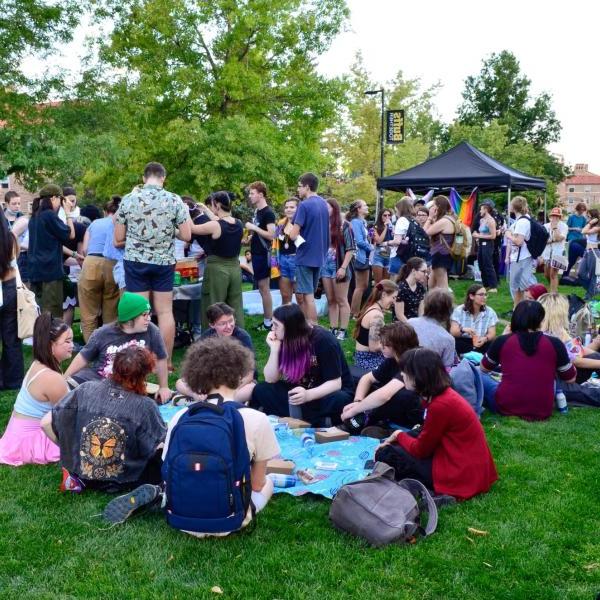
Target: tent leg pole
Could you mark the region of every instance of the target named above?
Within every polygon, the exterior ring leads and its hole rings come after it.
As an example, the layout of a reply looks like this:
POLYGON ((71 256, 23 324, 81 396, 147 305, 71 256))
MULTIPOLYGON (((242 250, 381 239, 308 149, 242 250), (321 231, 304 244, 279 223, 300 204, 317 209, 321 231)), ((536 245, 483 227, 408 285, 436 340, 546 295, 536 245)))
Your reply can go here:
POLYGON ((507 217, 510 217, 510 213, 511 195, 511 187, 509 187, 508 190, 507 210, 507 217))

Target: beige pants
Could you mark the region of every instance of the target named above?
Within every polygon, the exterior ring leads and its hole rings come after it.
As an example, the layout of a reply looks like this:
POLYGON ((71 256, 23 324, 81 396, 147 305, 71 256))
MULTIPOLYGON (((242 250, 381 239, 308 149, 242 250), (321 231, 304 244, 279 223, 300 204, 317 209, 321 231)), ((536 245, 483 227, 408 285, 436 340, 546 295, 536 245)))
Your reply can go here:
POLYGON ((116 321, 117 317, 117 306, 119 299, 119 289, 114 280, 112 271, 115 261, 97 256, 87 256, 83 262, 82 269, 78 283, 78 293, 81 321, 81 329, 86 343, 94 330, 98 328, 100 315, 104 324, 116 321))

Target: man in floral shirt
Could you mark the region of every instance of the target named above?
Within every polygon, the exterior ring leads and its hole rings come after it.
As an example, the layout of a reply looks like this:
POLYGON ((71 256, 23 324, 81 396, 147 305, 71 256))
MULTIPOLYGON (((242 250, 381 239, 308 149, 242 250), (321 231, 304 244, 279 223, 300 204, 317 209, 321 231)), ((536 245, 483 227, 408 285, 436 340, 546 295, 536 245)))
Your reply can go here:
POLYGON ((173 294, 173 277, 176 260, 174 246, 174 240, 176 236, 185 241, 191 240, 191 221, 188 208, 179 196, 163 188, 167 170, 159 163, 151 162, 146 165, 143 177, 144 185, 136 187, 132 192, 123 198, 115 219, 114 241, 116 246, 125 244, 124 260, 125 282, 128 291, 140 294, 151 300, 154 311, 157 315, 159 328, 166 345, 170 362, 172 353, 175 333, 175 323, 172 310, 173 294))

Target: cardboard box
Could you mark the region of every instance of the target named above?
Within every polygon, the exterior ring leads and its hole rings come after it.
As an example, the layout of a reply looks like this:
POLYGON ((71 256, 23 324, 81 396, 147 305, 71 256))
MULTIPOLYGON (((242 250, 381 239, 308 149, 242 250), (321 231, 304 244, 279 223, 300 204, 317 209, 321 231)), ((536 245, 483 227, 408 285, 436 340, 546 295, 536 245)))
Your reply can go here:
POLYGON ((272 459, 267 462, 267 474, 272 473, 289 475, 293 474, 296 465, 293 461, 280 459, 272 459))
POLYGON ((315 431, 315 438, 317 443, 325 443, 344 440, 348 439, 350 435, 349 433, 340 429, 336 427, 332 427, 325 429, 315 431))
POLYGON ((310 423, 302 420, 290 417, 280 417, 278 421, 281 423, 287 423, 290 429, 295 429, 306 428, 310 427, 310 423))

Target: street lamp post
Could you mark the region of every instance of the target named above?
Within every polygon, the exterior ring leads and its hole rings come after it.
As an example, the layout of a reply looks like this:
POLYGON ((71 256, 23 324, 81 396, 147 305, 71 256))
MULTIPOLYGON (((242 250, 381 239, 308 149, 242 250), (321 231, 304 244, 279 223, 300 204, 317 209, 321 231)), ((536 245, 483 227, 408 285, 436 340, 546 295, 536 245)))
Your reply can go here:
MULTIPOLYGON (((368 90, 363 93, 366 95, 372 95, 381 94, 381 119, 380 142, 380 177, 384 178, 384 150, 385 146, 384 129, 385 99, 385 93, 383 88, 375 90, 368 90)), ((376 211, 376 218, 383 209, 383 189, 378 189, 378 197, 376 211)))

